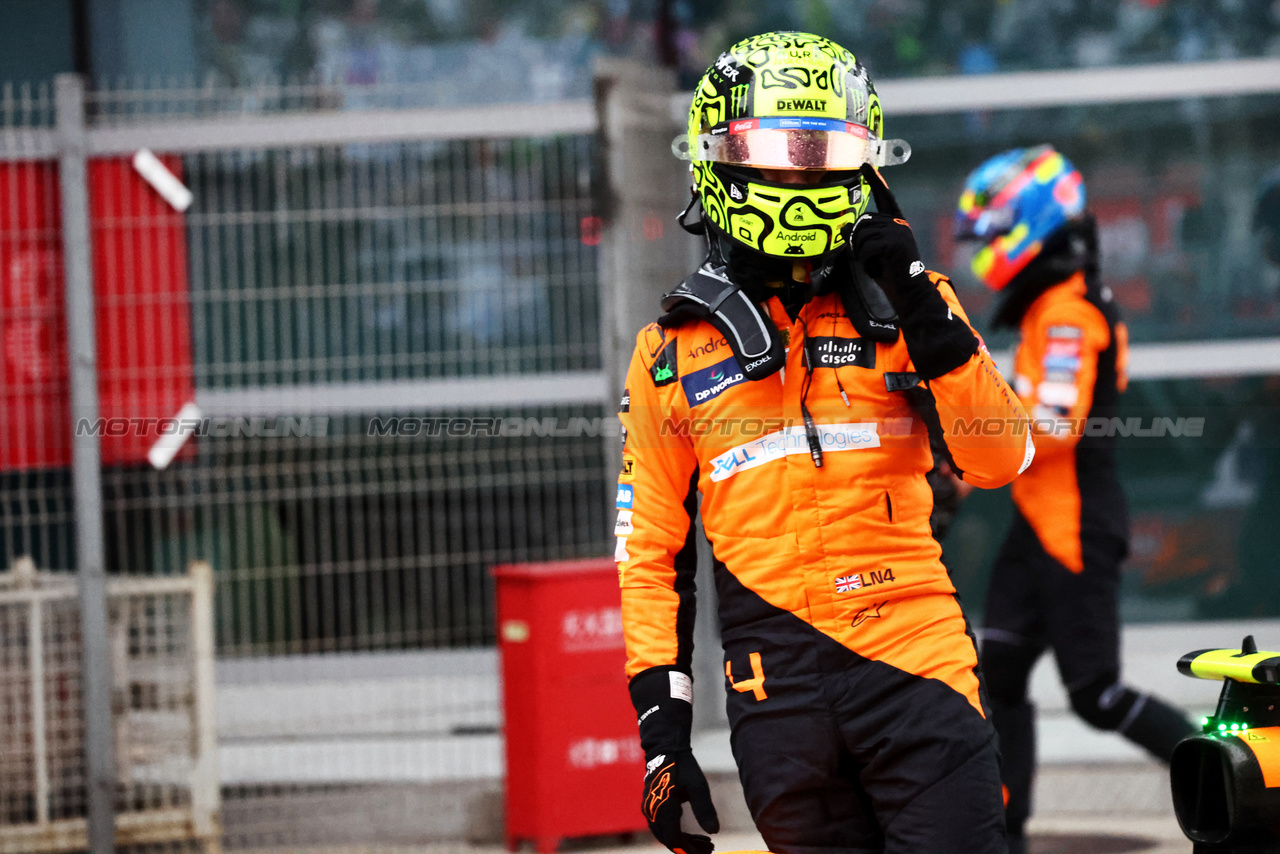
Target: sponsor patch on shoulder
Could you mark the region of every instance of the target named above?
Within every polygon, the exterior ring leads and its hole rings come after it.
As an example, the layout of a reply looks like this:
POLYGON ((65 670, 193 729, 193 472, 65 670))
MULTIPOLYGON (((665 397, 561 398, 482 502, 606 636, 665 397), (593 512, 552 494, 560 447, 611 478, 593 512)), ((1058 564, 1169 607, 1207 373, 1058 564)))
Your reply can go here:
POLYGON ((657 357, 650 370, 651 376, 655 386, 661 387, 676 381, 678 377, 677 368, 677 340, 673 338, 662 350, 657 357))
POLYGON ((626 484, 620 484, 617 489, 616 502, 617 509, 632 509, 634 505, 634 486, 626 484))
POLYGON ((693 372, 681 379, 688 402, 691 408, 707 402, 718 396, 730 387, 747 380, 735 357, 732 356, 716 364, 693 372))
POLYGON ((1049 327, 1047 331, 1047 336, 1051 338, 1078 339, 1083 337, 1083 330, 1079 327, 1071 325, 1055 325, 1049 327))

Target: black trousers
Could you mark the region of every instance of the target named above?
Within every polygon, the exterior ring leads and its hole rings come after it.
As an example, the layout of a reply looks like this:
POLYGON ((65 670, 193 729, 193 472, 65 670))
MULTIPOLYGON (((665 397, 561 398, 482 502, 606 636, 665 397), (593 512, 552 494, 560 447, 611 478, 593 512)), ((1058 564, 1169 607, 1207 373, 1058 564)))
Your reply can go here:
MULTIPOLYGON (((884 662, 863 657, 787 613, 741 630, 724 632, 726 658, 735 687, 726 680, 733 749, 750 812, 770 851, 780 854, 952 854, 1004 854, 1006 846, 994 728, 966 697, 943 682, 911 674, 884 662), (756 666, 764 678, 757 690, 738 690, 754 678, 756 666)), ((956 648, 965 643, 972 656, 972 639, 957 632, 956 648)))
POLYGON ((994 565, 987 594, 982 659, 993 708, 993 721, 1000 736, 1002 778, 1008 794, 1008 824, 1010 832, 1018 834, 1031 812, 1035 756, 1034 710, 1027 699, 1031 670, 1046 649, 1052 649, 1064 687, 1070 692, 1079 690, 1108 674, 1119 674, 1120 623, 1118 609, 1120 566, 1126 552, 1126 543, 1118 537, 1102 536, 1084 539, 1084 571, 1073 573, 1045 551, 1036 533, 1020 513, 1015 513, 1015 519, 994 565))

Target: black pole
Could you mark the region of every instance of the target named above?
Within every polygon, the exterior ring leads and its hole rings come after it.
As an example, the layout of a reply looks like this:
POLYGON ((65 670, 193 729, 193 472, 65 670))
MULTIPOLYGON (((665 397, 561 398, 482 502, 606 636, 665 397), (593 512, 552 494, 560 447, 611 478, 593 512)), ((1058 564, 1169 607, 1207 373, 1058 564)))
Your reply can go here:
POLYGON ((660 65, 666 68, 678 69, 680 57, 677 42, 677 28, 673 8, 673 0, 660 0, 655 23, 655 39, 660 65))

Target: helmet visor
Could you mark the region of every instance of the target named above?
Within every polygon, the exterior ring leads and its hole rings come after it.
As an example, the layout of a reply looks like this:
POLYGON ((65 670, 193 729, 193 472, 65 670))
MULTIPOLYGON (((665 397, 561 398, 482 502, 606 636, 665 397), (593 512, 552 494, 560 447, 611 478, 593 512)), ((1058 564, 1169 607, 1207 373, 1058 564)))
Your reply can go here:
POLYGON ((1015 211, 1009 206, 973 210, 968 214, 957 212, 954 233, 955 240, 987 240, 1009 233, 1015 225, 1015 211))
POLYGON ((693 152, 679 150, 680 137, 673 146, 678 156, 687 159, 761 168, 829 170, 856 170, 866 162, 878 168, 907 162, 912 152, 905 140, 879 140, 865 126, 837 119, 817 118, 757 118, 731 121, 715 126, 710 133, 697 135, 693 152))

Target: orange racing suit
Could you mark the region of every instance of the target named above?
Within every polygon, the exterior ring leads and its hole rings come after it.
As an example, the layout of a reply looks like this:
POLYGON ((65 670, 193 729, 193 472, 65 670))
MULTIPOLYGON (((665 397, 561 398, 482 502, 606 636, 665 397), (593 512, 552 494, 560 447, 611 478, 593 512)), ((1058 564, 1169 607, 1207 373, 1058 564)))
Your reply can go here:
POLYGON ((1049 554, 1074 573, 1083 572, 1082 530, 1093 533, 1103 532, 1126 541, 1128 536, 1125 501, 1114 471, 1114 438, 1088 436, 1083 428, 1089 414, 1111 414, 1127 384, 1127 330, 1110 303, 1087 294, 1084 272, 1079 272, 1042 293, 1025 313, 1021 325, 1021 340, 1015 359, 1015 388, 1033 419, 1038 451, 1035 465, 1012 485, 1013 501, 1049 554))
MULTIPOLYGON (((1028 465, 1034 452, 1026 414, 983 346, 956 369, 929 381, 918 379, 903 339, 879 344, 858 337, 837 296, 822 294, 802 307, 793 321, 775 296, 765 306, 788 345, 785 369, 758 381, 746 381, 723 336, 701 319, 667 330, 653 323, 639 333, 619 416, 625 429, 616 530, 628 677, 659 667, 691 672, 696 551, 692 522, 699 511, 713 552, 734 752, 752 815, 772 851, 803 851, 810 847, 942 851, 926 826, 952 814, 948 828, 973 826, 979 836, 1002 822, 991 732, 980 693, 976 651, 928 523, 933 499, 925 476, 933 464, 926 424, 909 391, 929 397, 958 473, 977 487, 1001 487, 1028 465), (807 445, 801 403, 812 413, 824 454, 819 468, 807 445)), ((947 279, 930 274, 953 313, 968 323, 947 279)))
POLYGON ((1119 592, 1121 564, 1128 551, 1128 508, 1116 471, 1114 435, 1089 429, 1090 420, 1115 416, 1119 396, 1127 384, 1127 332, 1108 293, 1084 271, 1078 271, 1037 294, 1021 316, 1014 386, 1032 418, 1037 452, 1033 465, 1013 483, 1014 521, 993 566, 986 603, 982 660, 1002 747, 1002 774, 1008 795, 1007 829, 1018 837, 1031 812, 1035 759, 1034 709, 1029 700, 1029 675, 1042 652, 1052 649, 1073 710, 1093 728, 1116 731, 1166 763, 1176 743, 1194 730, 1179 710, 1159 698, 1136 691, 1120 680, 1119 592))

